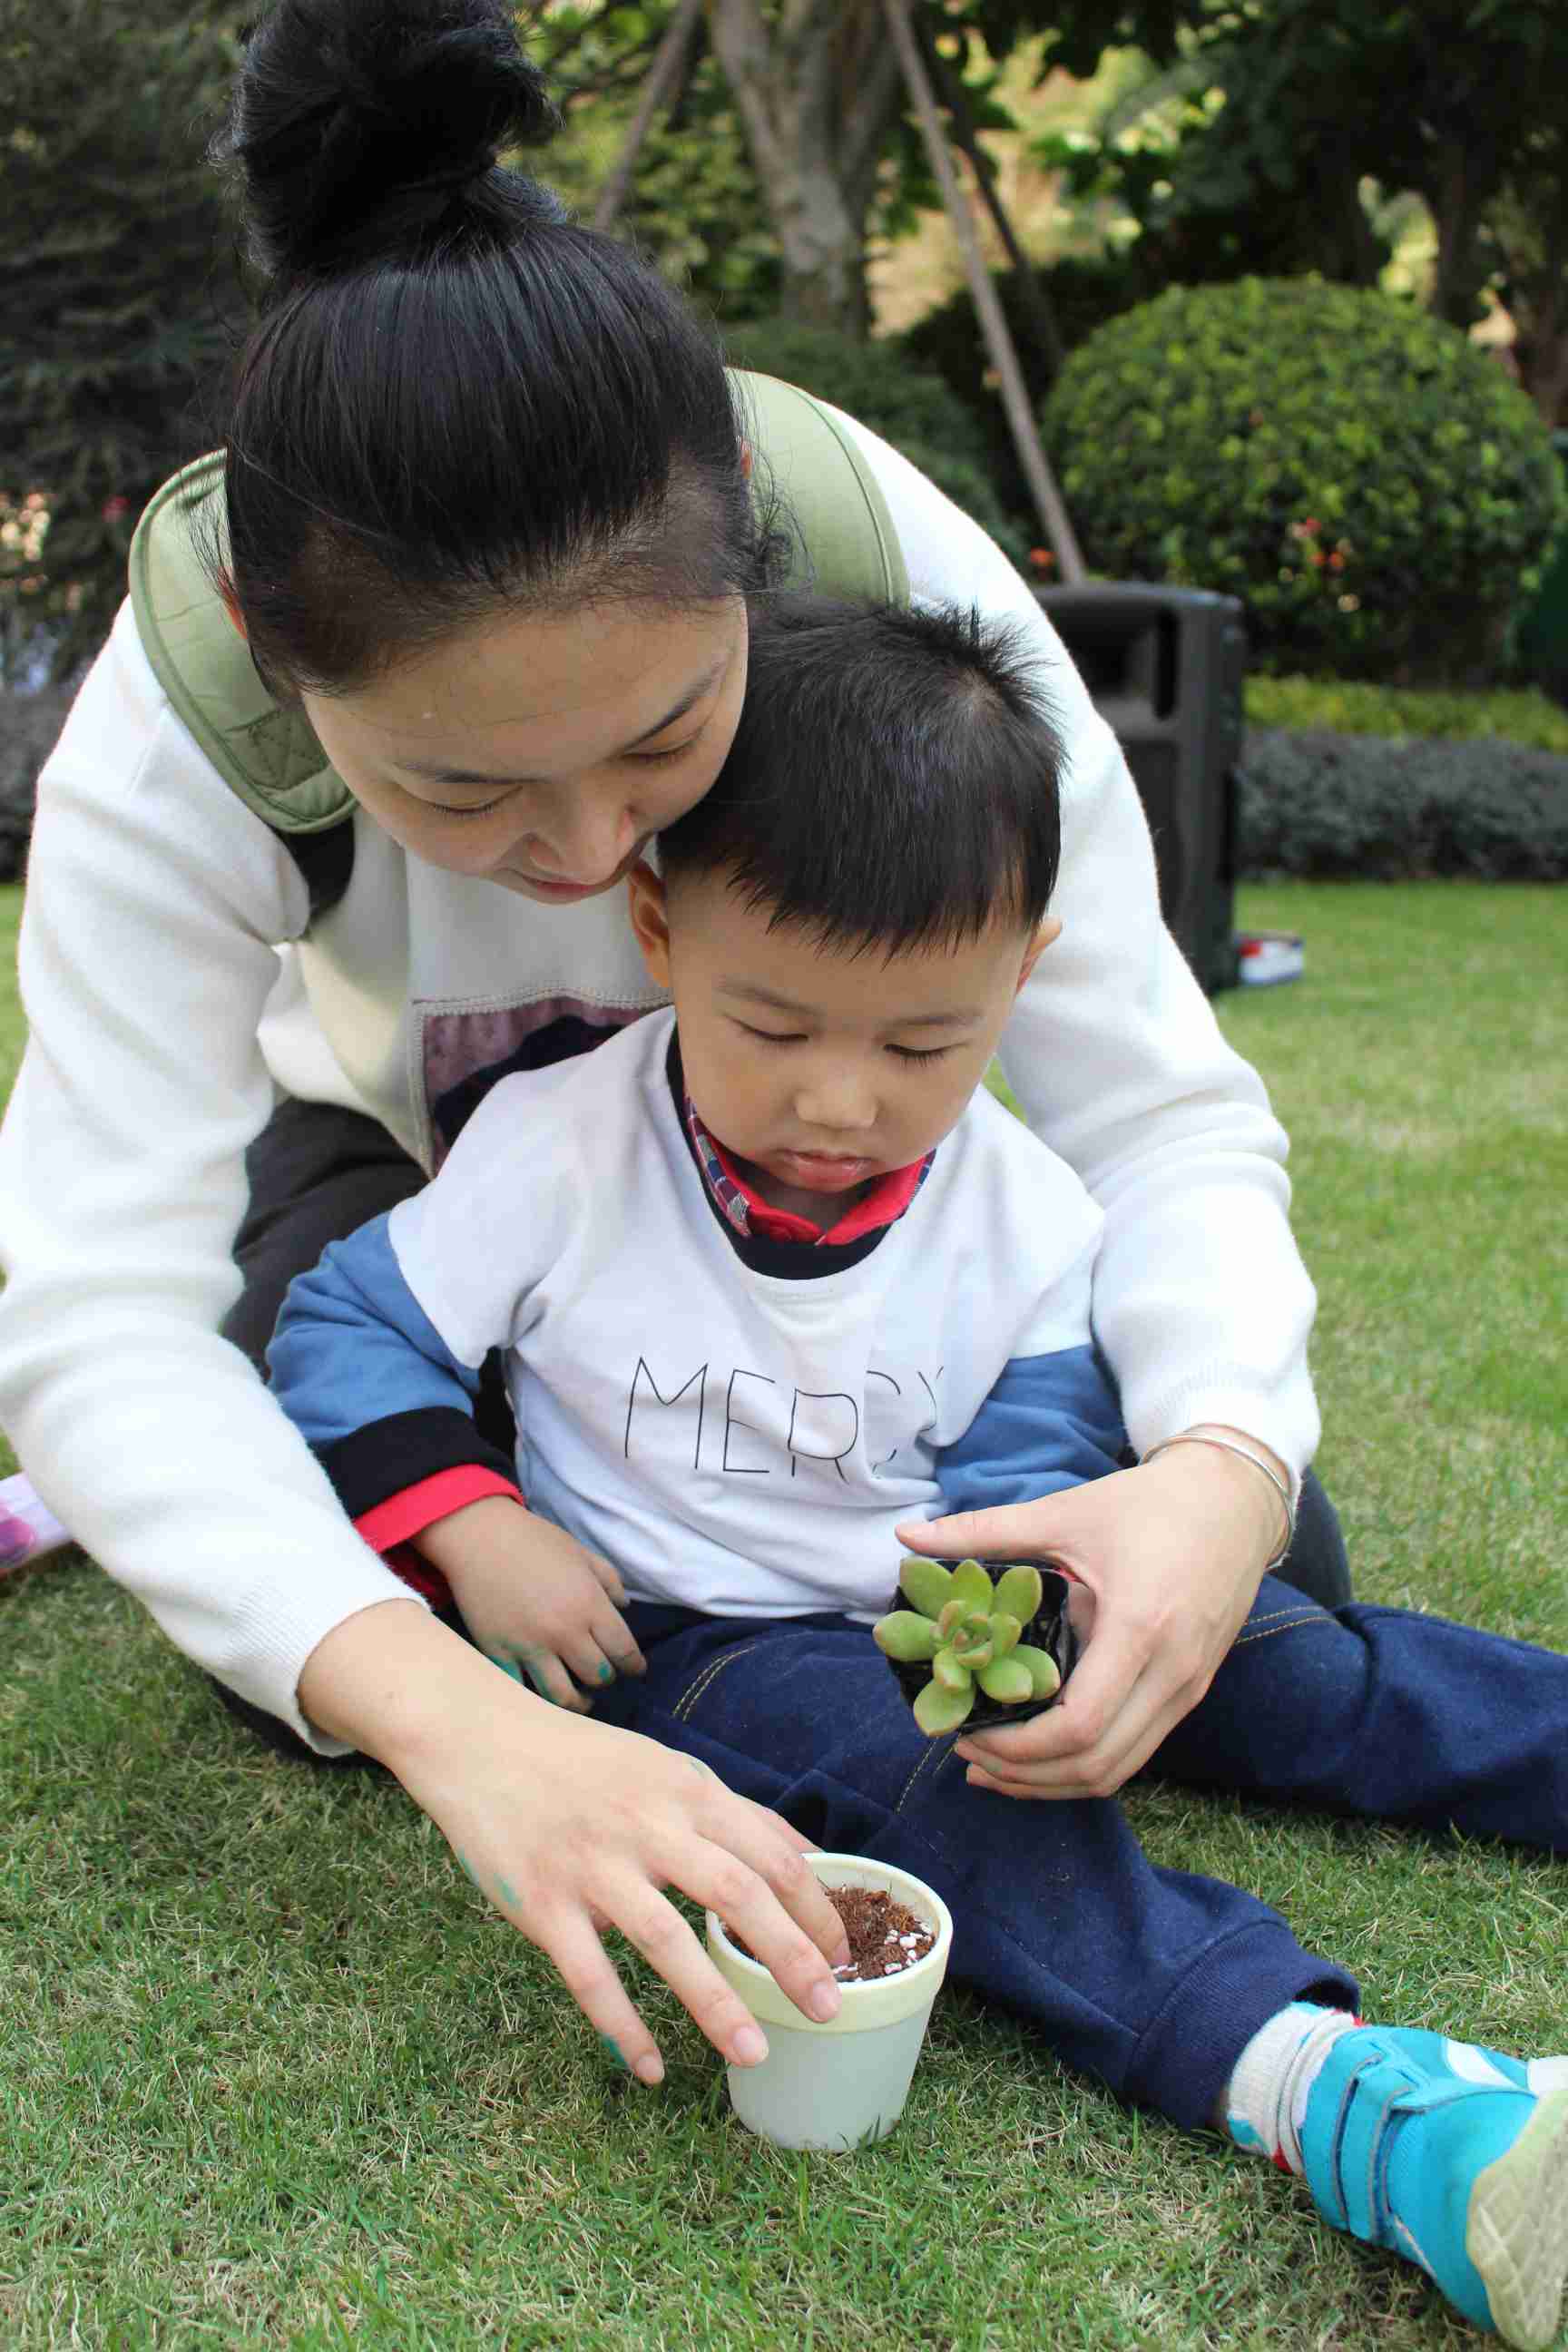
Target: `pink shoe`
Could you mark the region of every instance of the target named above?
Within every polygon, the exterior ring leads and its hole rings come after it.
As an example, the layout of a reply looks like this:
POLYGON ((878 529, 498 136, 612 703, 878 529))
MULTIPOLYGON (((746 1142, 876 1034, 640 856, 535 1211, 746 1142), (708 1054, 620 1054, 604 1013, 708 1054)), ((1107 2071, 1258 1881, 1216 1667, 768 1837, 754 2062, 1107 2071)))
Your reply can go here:
POLYGON ((38 1497, 25 1474, 0 1480, 0 1577, 70 1543, 68 1532, 38 1497))

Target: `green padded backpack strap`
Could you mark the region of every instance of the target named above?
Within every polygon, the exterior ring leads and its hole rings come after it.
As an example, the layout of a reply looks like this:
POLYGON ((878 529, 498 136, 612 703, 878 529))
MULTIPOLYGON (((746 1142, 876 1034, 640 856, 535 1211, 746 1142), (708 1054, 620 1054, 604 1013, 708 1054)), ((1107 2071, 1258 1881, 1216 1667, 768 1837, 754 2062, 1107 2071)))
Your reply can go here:
MULTIPOLYGON (((272 700, 202 562, 202 545, 224 549, 224 462, 221 451, 195 460, 159 489, 140 520, 130 553, 130 590, 138 629, 160 685, 209 761, 246 805, 290 841, 338 826, 353 813, 353 798, 329 764, 303 714, 272 700)), ((760 457, 759 487, 781 493, 795 542, 795 581, 828 593, 869 601, 908 603, 908 572, 882 492, 851 438, 823 404, 803 390, 767 376, 734 372, 732 377, 751 442, 760 457)))
POLYGON ((794 583, 854 600, 908 604, 908 571, 885 499, 855 442, 824 404, 804 390, 766 375, 731 370, 731 379, 752 442, 786 507, 797 538, 794 583))
POLYGON ((274 702, 202 564, 200 544, 224 545, 224 457, 215 452, 184 467, 158 491, 139 521, 130 554, 130 593, 142 641, 162 688, 205 755, 240 798, 273 829, 286 835, 312 834, 338 824, 353 814, 353 798, 329 764, 302 712, 274 702))

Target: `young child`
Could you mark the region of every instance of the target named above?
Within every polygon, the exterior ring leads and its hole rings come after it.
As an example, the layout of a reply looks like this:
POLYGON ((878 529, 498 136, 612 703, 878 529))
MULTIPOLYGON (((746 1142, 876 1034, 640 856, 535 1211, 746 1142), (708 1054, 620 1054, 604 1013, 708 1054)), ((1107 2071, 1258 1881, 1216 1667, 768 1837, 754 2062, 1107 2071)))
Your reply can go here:
MULTIPOLYGON (((647 967, 675 1001, 582 1058, 502 1079, 472 1116, 435 1181, 294 1284, 270 1356, 274 1384, 370 1541, 422 1553, 424 1587, 498 1664, 549 1696, 682 1748, 821 1841, 903 1864, 939 1886, 954 1911, 956 1974, 1037 2022, 1058 2055, 1191 2129, 1212 2123, 1305 2179, 1328 2220, 1421 2264, 1468 2317, 1523 2347, 1551 2342, 1568 2253, 1568 2058, 1523 2062, 1424 2032, 1363 2025, 1354 1982, 1242 1891, 1151 1867, 1111 1800, 1006 1807, 1028 1785, 984 1738, 923 1740, 866 1627, 887 1604, 905 1531, 935 1515, 1034 1496, 1113 1471, 1126 1442, 1090 1329, 1091 1279, 1100 1216, 1076 1177, 980 1086, 1015 992, 1052 939, 1059 757, 1026 661, 973 618, 785 603, 758 616, 742 729, 720 780, 629 885, 647 967), (475 1433, 480 1366, 499 1348, 517 1425, 515 1460, 475 1433)), ((1331 1615, 1271 1578, 1206 1696, 1160 1750, 1160 1769, 1195 1782, 1568 1851, 1568 1659, 1405 1612, 1353 1607, 1331 1615)))

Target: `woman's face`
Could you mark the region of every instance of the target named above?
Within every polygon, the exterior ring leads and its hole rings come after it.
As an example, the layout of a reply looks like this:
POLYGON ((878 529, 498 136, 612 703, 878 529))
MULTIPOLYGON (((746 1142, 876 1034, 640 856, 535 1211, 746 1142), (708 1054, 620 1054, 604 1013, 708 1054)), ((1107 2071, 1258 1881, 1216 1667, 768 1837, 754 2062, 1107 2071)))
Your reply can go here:
POLYGON ((477 626, 412 657, 366 688, 340 697, 306 693, 303 707, 331 763, 364 809, 413 856, 455 873, 486 878, 544 905, 572 904, 617 887, 651 836, 693 806, 717 777, 738 723, 746 679, 747 631, 745 602, 739 595, 686 610, 628 604, 584 609, 563 617, 509 617, 477 626))

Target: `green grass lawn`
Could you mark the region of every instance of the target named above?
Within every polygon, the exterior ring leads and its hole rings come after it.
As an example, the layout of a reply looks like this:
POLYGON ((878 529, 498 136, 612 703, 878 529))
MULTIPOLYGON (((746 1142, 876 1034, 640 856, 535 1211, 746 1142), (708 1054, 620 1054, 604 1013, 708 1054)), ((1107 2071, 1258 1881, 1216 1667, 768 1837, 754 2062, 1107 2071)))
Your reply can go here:
MULTIPOLYGON (((868 2347, 989 2352, 1120 2346, 1377 2352, 1474 2344, 1411 2272, 1321 2228, 1303 2190, 1258 2163, 1126 2112, 1060 2070, 1016 2026, 945 1995, 902 2126, 884 2147, 847 2158, 791 2158, 753 2141, 729 2118, 719 2063, 637 1963, 670 2063, 662 2091, 640 2092, 612 2066, 536 1953, 485 1912, 431 1826, 379 1775, 317 1776, 251 1747, 132 1604, 77 1557, 0 1585, 0 2336, 5 2347, 868 2347)), ((1306 982, 1223 1001, 1225 1029, 1262 1070, 1294 1138, 1298 1227, 1322 1292, 1315 1361, 1327 1419, 1321 1465, 1344 1517, 1363 1596, 1441 1610, 1567 1649, 1568 1350, 1564 1348, 1568 1027, 1563 891, 1450 885, 1248 890, 1243 919, 1307 933, 1306 982)), ((1359 1971, 1370 2012, 1468 2030, 1509 2047, 1568 2048, 1568 1868, 1519 1855, 1221 1802, 1149 1784, 1128 1801, 1157 1861, 1240 1880, 1285 1910, 1304 1941, 1359 1971)), ((8 1083, 18 1039, 14 1001, 0 1010, 0 1076, 8 1083)))

